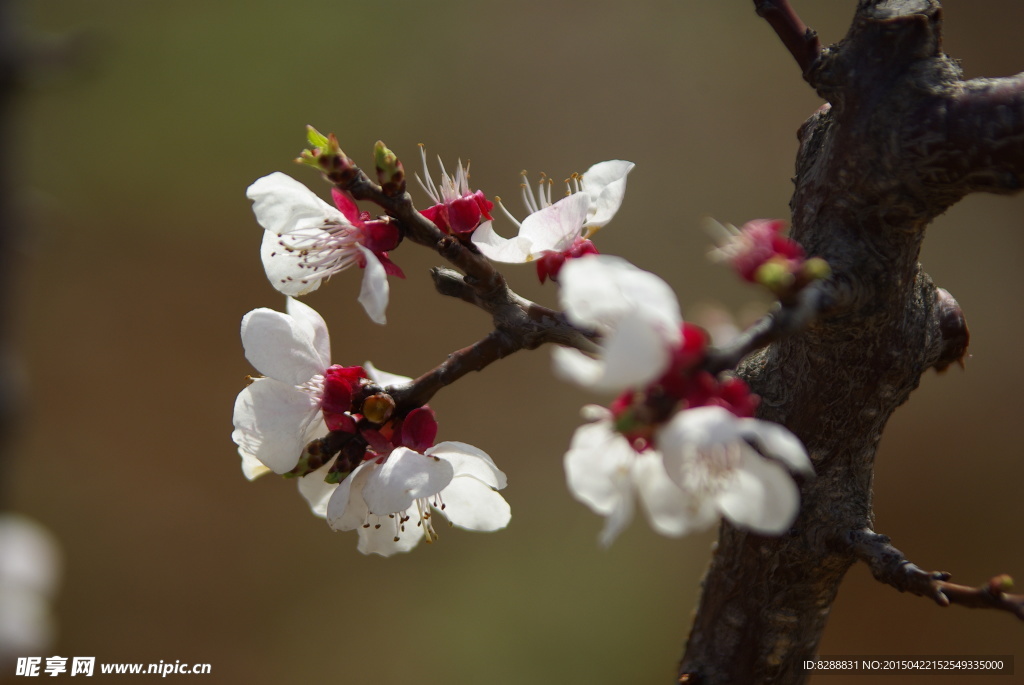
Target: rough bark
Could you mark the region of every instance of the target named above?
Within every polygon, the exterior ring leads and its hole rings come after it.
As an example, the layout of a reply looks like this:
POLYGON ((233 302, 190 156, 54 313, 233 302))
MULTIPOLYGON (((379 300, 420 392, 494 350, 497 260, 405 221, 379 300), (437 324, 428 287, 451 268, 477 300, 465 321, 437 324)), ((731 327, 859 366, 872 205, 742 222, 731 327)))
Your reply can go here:
POLYGON ((963 82, 957 63, 941 52, 941 8, 935 0, 860 0, 849 34, 839 44, 817 51, 817 40, 801 26, 786 2, 754 2, 796 57, 806 79, 828 103, 800 127, 791 234, 812 254, 826 258, 833 269, 832 308, 799 333, 776 342, 745 361, 740 370, 763 400, 760 416, 784 424, 803 440, 814 462, 816 477, 801 484, 802 510, 790 533, 776 538, 755 536, 723 523, 679 673, 679 683, 805 683, 800 661, 814 654, 844 573, 859 558, 852 540, 853 532, 872 529, 872 463, 886 422, 930 368, 942 369, 962 356, 968 339, 963 317, 950 295, 934 285, 917 261, 927 224, 970 191, 1017 192, 1024 178, 1024 76, 963 82))

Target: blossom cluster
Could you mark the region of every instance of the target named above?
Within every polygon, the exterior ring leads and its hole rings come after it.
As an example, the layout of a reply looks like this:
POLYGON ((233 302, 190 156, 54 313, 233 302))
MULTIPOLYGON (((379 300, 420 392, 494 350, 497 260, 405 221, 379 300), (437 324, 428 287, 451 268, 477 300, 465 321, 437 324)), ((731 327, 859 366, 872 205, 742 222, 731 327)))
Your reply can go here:
POLYGON ((360 552, 386 555, 411 549, 422 539, 434 540, 433 511, 442 511, 453 525, 473 530, 495 530, 506 526, 511 515, 507 503, 496 491, 506 486, 506 478, 486 453, 460 442, 434 443, 438 425, 429 407, 420 407, 403 416, 390 415, 387 408, 393 405, 387 390, 407 383, 412 379, 376 369, 371 363, 349 368, 331 364, 329 332, 323 319, 314 309, 289 297, 285 314, 261 307, 244 316, 241 331, 245 355, 260 374, 235 399, 233 440, 238 446, 244 473, 250 480, 269 472, 299 476, 299 489, 315 514, 325 517, 334 530, 357 530, 360 552), (323 440, 329 436, 342 445, 331 454, 323 454, 323 440))
MULTIPOLYGON (((720 516, 760 534, 779 534, 792 525, 800 504, 795 476, 811 474, 810 460, 800 441, 782 426, 753 418, 759 400, 740 378, 707 371, 708 334, 683 319, 674 292, 665 282, 617 257, 600 255, 590 238, 614 217, 622 203, 631 161, 603 161, 566 180, 566 196, 552 201, 553 181, 544 175, 536 189, 521 184, 527 216, 521 221, 470 185, 468 167, 458 162, 451 176, 440 161, 440 180, 433 181, 421 146, 424 176, 418 180, 432 203, 420 213, 437 231, 461 243, 479 258, 504 263, 535 263, 539 280, 556 282, 566 320, 600 344, 597 355, 557 346, 553 358, 555 375, 596 391, 618 394, 608 407, 588 406, 563 461, 572 495, 608 519, 599 539, 608 545, 630 521, 638 502, 655 530, 671 536, 708 528, 720 516), (494 202, 519 230, 507 239, 494 230, 494 202)), ((245 355, 260 374, 235 399, 233 435, 248 479, 271 472, 294 478, 313 512, 336 530, 356 530, 361 552, 389 555, 436 538, 435 516, 441 511, 452 526, 489 532, 507 526, 511 511, 499 493, 507 477, 484 451, 462 442, 436 442, 438 423, 429 406, 407 406, 412 379, 380 371, 369 362, 355 366, 332 365, 327 325, 317 311, 293 298, 313 291, 338 272, 355 266, 364 270, 359 301, 373 322, 385 324, 389 295, 388 276, 404 277, 389 255, 403 241, 403 224, 388 216, 375 217, 359 209, 347 183, 358 171, 339 149, 336 138, 309 131, 314 150, 304 152, 299 161, 319 169, 332 184, 332 206, 293 178, 277 172, 256 180, 246 192, 264 234, 261 255, 269 281, 288 298, 285 313, 261 307, 245 315, 240 329, 245 355)), ((781 235, 781 222, 751 222, 718 251, 746 279, 793 289, 815 269, 798 244, 781 235)), ((381 192, 389 198, 405 192, 404 170, 394 154, 379 142, 375 150, 381 192)))
POLYGON ((602 255, 574 261, 563 269, 560 296, 567 315, 577 323, 603 332, 605 342, 597 359, 563 347, 555 350, 555 373, 587 388, 621 393, 608 408, 588 406, 583 415, 590 421, 577 429, 564 460, 568 481, 574 496, 607 519, 600 541, 609 545, 631 520, 638 499, 655 531, 674 536, 705 529, 721 515, 740 526, 762 534, 780 534, 791 526, 799 507, 798 487, 790 473, 811 474, 811 463, 800 441, 781 425, 752 418, 758 400, 737 377, 717 378, 701 367, 709 343, 703 331, 683 321, 674 294, 665 282, 617 257, 602 255))

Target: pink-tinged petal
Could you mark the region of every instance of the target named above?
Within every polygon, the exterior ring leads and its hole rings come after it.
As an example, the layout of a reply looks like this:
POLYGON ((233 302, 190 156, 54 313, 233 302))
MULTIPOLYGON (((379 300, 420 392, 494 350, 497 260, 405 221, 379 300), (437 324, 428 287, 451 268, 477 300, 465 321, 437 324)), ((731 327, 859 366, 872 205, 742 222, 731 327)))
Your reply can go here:
POLYGON ((415 500, 434 496, 450 483, 453 476, 453 468, 448 462, 434 457, 425 456, 403 447, 397 447, 384 463, 375 469, 368 479, 363 491, 363 496, 371 513, 383 516, 397 512, 403 512, 411 507, 415 500))
POLYGON ((744 448, 741 465, 736 469, 728 485, 716 498, 717 504, 723 515, 737 525, 762 534, 781 534, 790 528, 799 510, 799 491, 792 478, 783 466, 765 459, 749 448, 744 448))
POLYGON ((298 479, 298 490, 308 503, 314 515, 325 518, 327 514, 328 504, 339 484, 335 483, 326 483, 324 480, 336 459, 332 459, 321 467, 298 479))
POLYGON ((621 205, 626 187, 626 177, 635 165, 630 162, 619 160, 610 160, 593 165, 583 174, 582 191, 591 198, 585 226, 603 226, 611 220, 621 205))
POLYGON ((569 249, 581 235, 589 204, 589 197, 583 193, 576 193, 527 216, 522 223, 518 237, 530 242, 531 258, 537 258, 546 250, 561 252, 569 249))
POLYGON ((300 325, 307 335, 318 355, 320 368, 325 370, 331 363, 330 339, 328 329, 324 320, 315 309, 290 297, 286 299, 286 313, 290 316, 300 325))
POLYGON ((386 310, 389 299, 389 286, 385 269, 375 254, 361 245, 357 245, 366 261, 360 294, 358 300, 372 321, 381 325, 386 324, 386 310))
POLYGON ((530 260, 530 252, 531 242, 519 236, 511 239, 503 238, 493 231, 492 222, 488 221, 480 225, 473 234, 472 241, 484 256, 493 261, 504 263, 524 263, 530 260))
POLYGON ((384 371, 379 369, 371 362, 367 361, 363 365, 369 378, 382 387, 402 386, 411 382, 413 378, 384 371))
POLYGON ((444 506, 443 513, 452 524, 465 529, 484 532, 498 530, 507 526, 511 516, 510 507, 503 497, 486 484, 475 478, 464 476, 454 478, 441 494, 440 499, 444 506))
POLYGON ((489 455, 477 448, 466 443, 454 441, 447 441, 438 444, 426 451, 425 455, 438 457, 447 461, 452 465, 454 477, 471 477, 494 489, 503 489, 508 484, 505 474, 499 470, 489 455))
POLYGON ((344 222, 345 218, 339 211, 325 202, 300 182, 280 172, 275 172, 256 181, 247 189, 247 197, 254 202, 253 209, 259 224, 266 230, 275 234, 285 234, 298 230, 307 230, 320 226, 326 221, 344 222))
POLYGON ((265 231, 261 248, 261 257, 267 278, 273 287, 281 293, 292 297, 307 294, 317 289, 322 279, 308 279, 308 271, 303 265, 302 249, 310 242, 307 238, 288 235, 280 236, 270 231, 265 231))
POLYGON ((332 187, 331 192, 332 199, 337 208, 345 218, 353 225, 358 226, 362 223, 359 210, 354 200, 350 194, 336 187, 332 187))
POLYGON ((256 380, 240 392, 236 399, 233 418, 234 429, 232 439, 242 452, 249 455, 277 473, 285 473, 295 467, 307 443, 320 431, 323 425, 318 415, 318 402, 308 394, 291 385, 268 378, 256 380))
POLYGON ((260 373, 290 385, 300 385, 325 370, 319 351, 308 333, 306 328, 289 315, 266 308, 260 308, 245 314, 241 324, 241 335, 245 356, 260 373))

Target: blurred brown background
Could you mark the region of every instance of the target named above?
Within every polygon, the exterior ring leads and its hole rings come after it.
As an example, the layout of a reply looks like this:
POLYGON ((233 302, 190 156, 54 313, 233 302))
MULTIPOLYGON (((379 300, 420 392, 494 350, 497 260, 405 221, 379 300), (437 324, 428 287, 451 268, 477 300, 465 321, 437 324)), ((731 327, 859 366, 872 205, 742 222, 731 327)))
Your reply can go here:
MULTIPOLYGON (((28 216, 17 297, 18 339, 29 384, 27 414, 8 476, 9 505, 46 523, 65 544, 65 579, 57 604, 60 639, 48 655, 95 656, 102 662, 210 662, 216 683, 665 683, 673 676, 714 534, 670 541, 638 521, 607 551, 595 544, 602 521, 568 495, 560 462, 584 402, 600 400, 550 378, 548 352, 521 353, 447 390, 435 400, 443 439, 465 440, 488 451, 508 475, 513 524, 498 535, 443 530, 440 542, 391 559, 361 556, 353 534, 336 534, 310 515, 292 483, 271 477, 247 483, 230 439, 232 402, 250 368, 242 355, 237 324, 248 309, 284 304, 265 279, 257 254, 261 235, 243 191, 256 177, 281 169, 324 192, 315 175, 290 164, 304 143, 304 124, 336 132, 348 154, 369 167, 373 142, 380 137, 415 170, 419 141, 448 161, 472 159, 473 186, 503 197, 519 216, 518 173, 523 168, 562 177, 610 157, 636 161, 623 209, 596 241, 603 252, 620 254, 669 280, 687 311, 713 300, 736 311, 761 296, 704 258, 710 241, 699 227, 704 215, 738 224, 755 217, 787 216, 797 127, 820 104, 775 36, 746 0, 613 2, 321 2, 54 0, 21 4, 21 22, 38 41, 82 31, 101 47, 70 71, 39 73, 21 100, 18 128, 21 199, 28 216)), ((961 302, 972 330, 967 370, 931 375, 891 422, 879 455, 876 482, 876 525, 918 564, 975 585, 1002 571, 1024 578, 1022 455, 1019 434, 1024 277, 1024 198, 976 197, 959 205, 933 225, 921 259, 932 276, 961 302)), ((416 376, 487 331, 482 313, 432 294, 426 271, 437 259, 412 245, 393 253, 409 279, 393 283, 388 327, 372 325, 355 302, 359 273, 345 273, 307 300, 329 321, 335 361, 352 365, 371 358, 381 369, 416 376)), ((840 593, 820 652, 833 655, 1006 654, 1022 655, 1023 626, 1005 614, 939 607, 875 583, 864 567, 854 567, 840 593)), ((1024 71, 1024 5, 1017 0, 947 0, 946 48, 972 77, 1024 71)), ((843 37, 855 3, 795 0, 805 20, 829 43, 843 37)), ((531 267, 505 271, 522 294, 553 304, 555 291, 537 287, 531 267)))

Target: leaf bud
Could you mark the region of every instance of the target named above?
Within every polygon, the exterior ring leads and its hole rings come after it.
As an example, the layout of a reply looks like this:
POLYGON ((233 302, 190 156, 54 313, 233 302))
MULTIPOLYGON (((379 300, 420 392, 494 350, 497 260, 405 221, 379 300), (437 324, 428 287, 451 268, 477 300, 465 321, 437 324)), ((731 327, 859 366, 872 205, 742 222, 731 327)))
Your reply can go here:
POLYGON ((374 147, 374 157, 378 180, 385 194, 392 197, 405 192, 406 186, 404 167, 395 154, 381 141, 377 141, 374 147))

